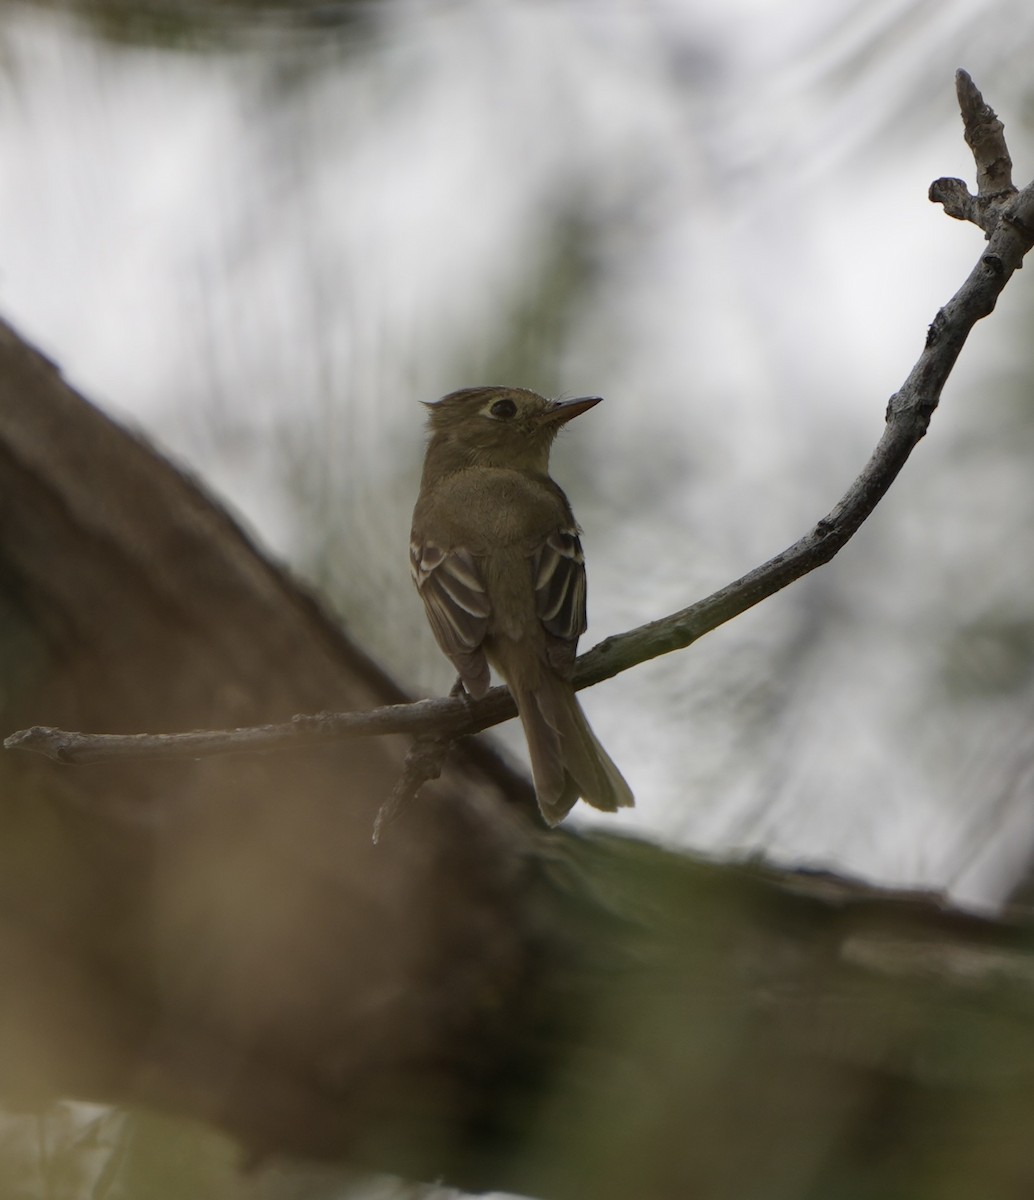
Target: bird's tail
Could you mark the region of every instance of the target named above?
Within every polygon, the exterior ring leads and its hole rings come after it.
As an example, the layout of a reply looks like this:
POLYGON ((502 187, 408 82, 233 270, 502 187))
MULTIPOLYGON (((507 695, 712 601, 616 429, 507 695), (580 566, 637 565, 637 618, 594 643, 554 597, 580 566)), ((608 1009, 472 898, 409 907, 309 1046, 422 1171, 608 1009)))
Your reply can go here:
POLYGON ((579 798, 599 810, 612 811, 634 805, 634 797, 629 786, 594 734, 570 684, 551 672, 542 672, 534 687, 517 687, 515 696, 529 748, 537 797, 543 817, 550 826, 561 822, 579 798))

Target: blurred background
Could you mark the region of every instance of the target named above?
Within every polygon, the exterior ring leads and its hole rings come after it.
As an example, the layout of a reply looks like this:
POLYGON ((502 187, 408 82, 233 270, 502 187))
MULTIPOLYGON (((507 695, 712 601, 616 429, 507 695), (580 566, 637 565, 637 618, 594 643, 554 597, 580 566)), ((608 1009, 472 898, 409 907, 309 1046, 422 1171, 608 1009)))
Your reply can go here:
MULTIPOLYGON (((920 352, 927 325, 982 253, 981 236, 926 201, 934 177, 973 174, 954 99, 953 71, 964 65, 1005 121, 1021 184, 1034 172, 1034 8, 1021 0, 624 0, 377 0, 307 3, 94 0, 25 4, 0 4, 0 312, 54 359, 86 395, 147 436, 222 499, 264 547, 319 591, 354 636, 414 693, 442 693, 452 682, 408 579, 407 534, 423 449, 421 402, 468 384, 509 382, 554 395, 602 394, 607 401, 561 439, 553 464, 586 531, 590 627, 582 647, 689 604, 789 545, 837 501, 880 437, 885 404, 920 352)), ((1034 844, 1034 571, 1034 371, 1031 280, 1019 275, 966 349, 927 437, 876 514, 835 562, 684 652, 645 665, 582 695, 597 730, 637 793, 638 807, 619 821, 636 834, 721 857, 756 855, 944 891, 966 905, 996 905, 1023 875, 1034 844)), ((0 1114, 0 1147, 22 1195, 140 1196, 162 1176, 166 1195, 339 1196, 342 1182, 301 1175, 228 1184, 232 1150, 212 1134, 183 1143, 156 1118, 77 1106, 36 1124, 0 1114)), ((518 729, 497 731, 515 758, 525 753, 518 729)))
MULTIPOLYGON (((965 65, 1005 121, 1021 184, 1034 168, 1030 77, 1034 9, 1019 0, 837 0, 654 0, 373 0, 333 3, 81 2, 0 7, 0 309, 91 398, 148 436, 222 499, 266 548, 319 590, 355 637, 414 693, 442 693, 452 682, 407 576, 408 525, 424 443, 421 402, 467 384, 512 383, 555 395, 602 394, 607 402, 562 438, 553 463, 586 532, 590 626, 582 647, 693 602, 791 543, 838 500, 880 435, 885 404, 919 354, 927 325, 982 252, 980 232, 947 219, 925 196, 937 175, 973 176, 954 97, 953 71, 965 65)), ((963 903, 995 904, 1022 872, 1034 838, 1034 664, 1031 286, 1021 275, 966 349, 929 434, 877 513, 833 564, 684 652, 643 666, 582 696, 594 724, 639 797, 622 823, 638 834, 721 856, 759 855, 947 891, 963 903)), ((517 727, 498 731, 515 757, 524 753, 517 727)))

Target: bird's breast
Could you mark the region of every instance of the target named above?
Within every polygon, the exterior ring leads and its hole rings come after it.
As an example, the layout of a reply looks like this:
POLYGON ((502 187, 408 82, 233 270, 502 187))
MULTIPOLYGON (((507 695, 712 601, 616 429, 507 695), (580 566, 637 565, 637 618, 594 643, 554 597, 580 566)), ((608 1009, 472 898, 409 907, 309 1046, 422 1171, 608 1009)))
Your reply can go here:
POLYGON ((477 467, 459 471, 443 479, 418 503, 414 523, 422 528, 425 534, 444 547, 463 546, 480 557, 511 548, 528 554, 557 527, 570 524, 573 519, 562 491, 548 478, 502 468, 477 467))

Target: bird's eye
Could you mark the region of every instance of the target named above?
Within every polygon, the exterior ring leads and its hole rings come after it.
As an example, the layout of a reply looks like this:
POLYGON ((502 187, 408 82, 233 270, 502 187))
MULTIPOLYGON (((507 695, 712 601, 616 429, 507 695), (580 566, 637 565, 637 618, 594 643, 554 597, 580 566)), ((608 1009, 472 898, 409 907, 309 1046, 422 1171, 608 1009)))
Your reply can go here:
POLYGON ((517 407, 513 400, 509 399, 500 399, 493 403, 489 410, 490 415, 495 418, 502 420, 508 420, 514 417, 517 411, 517 407))

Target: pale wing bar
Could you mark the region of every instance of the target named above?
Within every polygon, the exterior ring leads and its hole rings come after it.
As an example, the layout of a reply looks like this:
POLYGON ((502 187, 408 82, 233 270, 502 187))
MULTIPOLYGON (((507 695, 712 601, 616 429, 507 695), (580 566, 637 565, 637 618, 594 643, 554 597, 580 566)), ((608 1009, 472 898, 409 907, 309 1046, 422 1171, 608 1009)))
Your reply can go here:
POLYGON ((533 571, 536 611, 545 629, 553 638, 548 651, 550 660, 555 668, 569 675, 574 661, 578 639, 586 628, 586 579, 583 554, 577 530, 573 528, 560 528, 550 534, 533 554, 533 571))
POLYGON ((425 607, 430 625, 442 650, 454 663, 468 692, 475 697, 483 695, 489 687, 490 677, 489 665, 481 648, 487 630, 491 608, 479 566, 474 556, 462 547, 447 552, 433 543, 412 543, 410 551, 411 572, 425 607))

